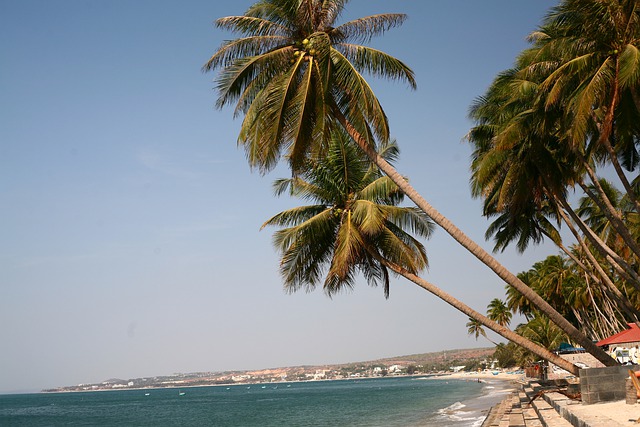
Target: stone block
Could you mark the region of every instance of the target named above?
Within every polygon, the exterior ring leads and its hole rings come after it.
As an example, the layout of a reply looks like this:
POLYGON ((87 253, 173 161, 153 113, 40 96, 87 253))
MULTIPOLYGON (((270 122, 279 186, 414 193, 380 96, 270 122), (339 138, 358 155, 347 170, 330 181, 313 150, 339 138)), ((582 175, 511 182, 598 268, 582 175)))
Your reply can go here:
POLYGON ((597 393, 589 392, 582 392, 581 395, 582 400, 583 404, 591 404, 596 403, 598 402, 597 397, 598 399, 597 393))
POLYGON ((627 404, 635 405, 637 402, 637 392, 630 378, 625 379, 625 400, 627 404))
POLYGON ((587 404, 625 399, 626 395, 625 386, 625 381, 628 374, 629 367, 625 366, 616 366, 614 367, 597 368, 580 370, 580 386, 583 402, 587 404))

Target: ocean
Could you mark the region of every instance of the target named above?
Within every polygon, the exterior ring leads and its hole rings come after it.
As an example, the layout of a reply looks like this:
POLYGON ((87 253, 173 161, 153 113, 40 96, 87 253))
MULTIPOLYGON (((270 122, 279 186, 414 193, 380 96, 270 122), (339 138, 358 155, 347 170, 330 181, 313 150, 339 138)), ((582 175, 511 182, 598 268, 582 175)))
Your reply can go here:
POLYGON ((449 426, 453 427, 480 426, 489 408, 504 398, 510 389, 509 384, 498 381, 478 382, 474 380, 444 379, 425 377, 390 378, 198 387, 179 389, 155 389, 65 393, 51 393, 0 395, 0 426, 238 426, 243 427, 296 426, 356 426, 379 427, 449 426))

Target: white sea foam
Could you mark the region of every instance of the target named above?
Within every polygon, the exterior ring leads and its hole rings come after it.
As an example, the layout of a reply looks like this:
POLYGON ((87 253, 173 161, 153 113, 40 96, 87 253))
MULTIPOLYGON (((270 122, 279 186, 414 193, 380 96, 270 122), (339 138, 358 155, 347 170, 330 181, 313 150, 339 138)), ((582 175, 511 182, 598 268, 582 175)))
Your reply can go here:
POLYGON ((486 416, 480 416, 477 412, 473 411, 471 412, 462 410, 467 406, 459 401, 447 407, 437 411, 436 424, 445 426, 454 425, 459 426, 480 427, 486 416))
POLYGON ((456 402, 451 405, 445 408, 439 410, 436 412, 443 414, 449 413, 453 413, 465 407, 466 407, 466 405, 460 402, 456 402))
POLYGON ((436 422, 437 425, 449 426, 450 425, 476 427, 480 427, 486 416, 481 416, 475 411, 467 411, 463 410, 468 406, 460 402, 455 402, 455 403, 447 407, 437 411, 436 422))
POLYGON ((441 426, 480 427, 486 418, 488 408, 502 400, 514 390, 513 384, 507 383, 499 380, 493 381, 488 379, 482 387, 482 394, 463 402, 457 402, 444 409, 437 411, 436 421, 433 425, 441 426))

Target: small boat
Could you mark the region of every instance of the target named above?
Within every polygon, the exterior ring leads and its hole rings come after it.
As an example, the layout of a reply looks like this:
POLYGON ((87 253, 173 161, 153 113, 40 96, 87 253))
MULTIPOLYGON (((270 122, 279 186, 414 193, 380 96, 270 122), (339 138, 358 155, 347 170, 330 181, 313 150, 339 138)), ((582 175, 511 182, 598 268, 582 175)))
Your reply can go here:
POLYGON ((151 394, 149 393, 145 393, 145 396, 149 396, 151 394))
POLYGON ((184 392, 181 392, 180 390, 179 395, 179 396, 183 396, 187 393, 184 392))

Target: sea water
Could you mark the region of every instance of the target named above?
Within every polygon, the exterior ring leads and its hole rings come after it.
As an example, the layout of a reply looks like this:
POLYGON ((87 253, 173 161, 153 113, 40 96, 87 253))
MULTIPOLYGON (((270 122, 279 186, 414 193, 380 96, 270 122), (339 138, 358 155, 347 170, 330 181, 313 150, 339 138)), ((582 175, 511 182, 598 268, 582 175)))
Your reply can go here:
POLYGON ((0 395, 0 426, 239 426, 243 427, 296 426, 364 426, 371 427, 450 426, 480 426, 485 417, 488 409, 504 397, 509 388, 507 384, 498 382, 484 382, 417 377, 280 383, 184 388, 180 389, 153 389, 66 393, 48 393, 13 395, 0 395))

